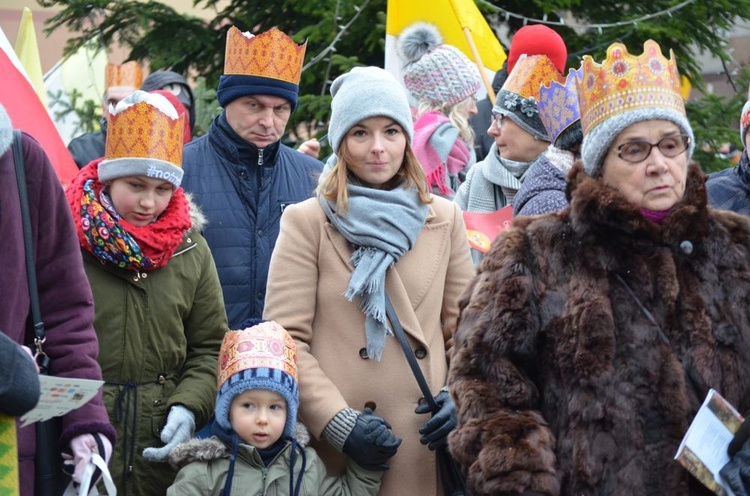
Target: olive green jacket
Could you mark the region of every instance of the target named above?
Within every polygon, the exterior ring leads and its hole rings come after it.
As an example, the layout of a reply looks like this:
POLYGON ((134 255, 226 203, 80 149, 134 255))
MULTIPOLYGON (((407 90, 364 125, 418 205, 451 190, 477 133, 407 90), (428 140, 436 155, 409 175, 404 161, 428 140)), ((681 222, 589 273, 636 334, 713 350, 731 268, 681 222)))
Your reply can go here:
POLYGON ((111 473, 121 495, 163 495, 177 473, 166 464, 147 461, 142 456, 143 448, 164 446, 159 436, 170 407, 178 403, 194 413, 197 430, 206 423, 212 413, 215 400, 218 352, 227 326, 222 294, 215 266, 208 246, 198 231, 201 226, 200 218, 193 215, 193 230, 187 232, 184 240, 165 267, 145 272, 120 269, 112 264, 104 263, 84 250, 83 255, 85 268, 95 300, 95 317, 94 324, 99 342, 99 360, 105 382, 104 401, 111 420, 118 433, 118 442, 110 462, 111 473))
MULTIPOLYGON (((240 443, 232 480, 231 496, 259 495, 270 496, 285 496, 290 494, 291 458, 292 450, 296 449, 293 475, 296 482, 303 465, 302 451, 304 450, 304 474, 298 496, 376 496, 379 490, 382 473, 364 469, 349 459, 344 474, 340 476, 326 476, 326 467, 313 448, 306 446, 309 435, 304 427, 297 423, 296 435, 297 443, 294 447, 291 441, 286 441, 286 445, 268 466, 264 465, 260 455, 254 447, 240 443)), ((192 440, 177 446, 170 454, 170 463, 181 468, 174 483, 167 492, 167 496, 220 496, 225 486, 230 463, 231 448, 217 438, 192 440)))

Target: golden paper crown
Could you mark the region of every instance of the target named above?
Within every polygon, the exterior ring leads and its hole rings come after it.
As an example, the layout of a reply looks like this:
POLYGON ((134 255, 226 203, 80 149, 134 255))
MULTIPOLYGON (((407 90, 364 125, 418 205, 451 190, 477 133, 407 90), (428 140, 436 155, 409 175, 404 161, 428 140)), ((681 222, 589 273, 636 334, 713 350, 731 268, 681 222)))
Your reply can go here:
POLYGON ((137 89, 141 88, 143 80, 143 74, 142 69, 136 61, 131 61, 121 65, 116 65, 111 63, 107 63, 105 71, 105 88, 109 88, 115 86, 131 86, 137 89))
POLYGON ((522 55, 516 64, 508 78, 502 86, 502 90, 508 91, 519 95, 526 99, 532 97, 539 102, 540 90, 540 85, 556 81, 564 85, 565 79, 559 72, 550 59, 544 55, 534 55, 532 56, 522 55))
POLYGON ((608 48, 606 59, 600 64, 596 63, 591 56, 584 56, 582 64, 583 78, 578 85, 578 93, 583 134, 585 135, 594 127, 606 119, 620 113, 640 108, 656 107, 673 109, 685 116, 685 109, 681 91, 680 79, 673 51, 670 50, 670 59, 664 57, 658 44, 652 40, 647 40, 644 44, 644 53, 638 56, 631 55, 622 43, 614 43, 608 48))
POLYGON ((218 388, 233 375, 248 369, 259 368, 277 369, 287 373, 297 382, 297 358, 296 345, 293 339, 283 327, 273 321, 266 321, 244 330, 226 332, 220 349, 219 358, 218 388))
POLYGON ((228 32, 226 45, 224 75, 242 75, 266 77, 283 81, 298 85, 300 80, 306 47, 306 43, 298 45, 288 36, 280 30, 274 28, 251 38, 246 37, 238 28, 232 26, 228 32))
POLYGON ((178 167, 182 167, 183 138, 186 115, 180 116, 176 119, 171 118, 149 103, 139 102, 115 114, 110 113, 108 117, 108 125, 105 154, 107 161, 122 158, 145 158, 156 159, 168 162, 178 167))

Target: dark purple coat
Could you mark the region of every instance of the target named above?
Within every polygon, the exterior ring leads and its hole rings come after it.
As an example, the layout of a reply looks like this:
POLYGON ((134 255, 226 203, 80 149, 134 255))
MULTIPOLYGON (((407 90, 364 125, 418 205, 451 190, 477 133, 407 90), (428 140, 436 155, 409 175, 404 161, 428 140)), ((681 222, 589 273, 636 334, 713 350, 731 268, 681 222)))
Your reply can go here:
MULTIPOLYGON (((41 310, 47 337, 44 349, 51 359, 51 374, 58 376, 101 380, 101 370, 97 362, 98 344, 93 325, 94 310, 92 294, 85 274, 69 208, 65 199, 63 189, 48 158, 38 143, 28 135, 23 136, 23 150, 29 199, 41 310)), ((4 109, 0 106, 0 227, 2 270, 2 283, 0 287, 0 330, 19 343, 29 344, 31 334, 26 334, 26 323, 30 310, 27 278, 24 260, 24 246, 19 198, 14 165, 10 122, 4 109)), ((109 421, 100 393, 86 405, 64 416, 61 446, 66 446, 72 438, 85 433, 103 433, 114 445, 116 434, 109 421)), ((18 430, 19 464, 22 496, 33 496, 35 440, 35 426, 18 430)))

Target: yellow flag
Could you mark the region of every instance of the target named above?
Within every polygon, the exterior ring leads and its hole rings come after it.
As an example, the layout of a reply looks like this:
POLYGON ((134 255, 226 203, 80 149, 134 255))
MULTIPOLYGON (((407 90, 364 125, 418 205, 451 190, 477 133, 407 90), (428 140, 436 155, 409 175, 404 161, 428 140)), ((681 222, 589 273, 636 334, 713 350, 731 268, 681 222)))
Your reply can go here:
POLYGON ((40 57, 35 30, 32 17, 32 13, 29 8, 24 7, 22 16, 14 49, 39 98, 46 107, 46 101, 40 57))
POLYGON ((485 67, 494 71, 499 70, 506 58, 506 54, 497 38, 473 0, 432 0, 428 3, 421 0, 388 0, 387 9, 386 32, 387 36, 397 37, 405 27, 419 21, 434 23, 439 29, 444 39, 444 43, 454 46, 459 49, 471 60, 476 60, 462 29, 468 28, 481 58, 482 63, 485 67))
POLYGON ((0 415, 0 496, 18 496, 19 492, 18 458, 17 447, 16 426, 14 417, 0 415))

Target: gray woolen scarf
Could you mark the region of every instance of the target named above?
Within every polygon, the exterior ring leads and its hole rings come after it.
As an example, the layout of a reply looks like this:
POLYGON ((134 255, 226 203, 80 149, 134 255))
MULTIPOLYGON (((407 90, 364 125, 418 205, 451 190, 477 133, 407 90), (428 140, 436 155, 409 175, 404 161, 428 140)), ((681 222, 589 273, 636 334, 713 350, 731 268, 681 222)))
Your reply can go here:
MULTIPOLYGON (((336 204, 325 199, 322 195, 318 195, 319 201, 328 219, 345 238, 357 247, 350 260, 354 267, 345 296, 350 302, 358 295, 358 303, 365 316, 366 349, 369 357, 381 361, 386 334, 391 332, 386 324, 385 309, 385 278, 387 269, 396 263, 402 255, 412 249, 425 222, 428 208, 420 199, 417 189, 398 186, 392 190, 380 190, 349 182, 347 186, 348 194, 348 207, 345 215, 336 215, 336 204)), ((334 154, 327 162, 320 179, 320 183, 330 171, 337 158, 334 154)))

